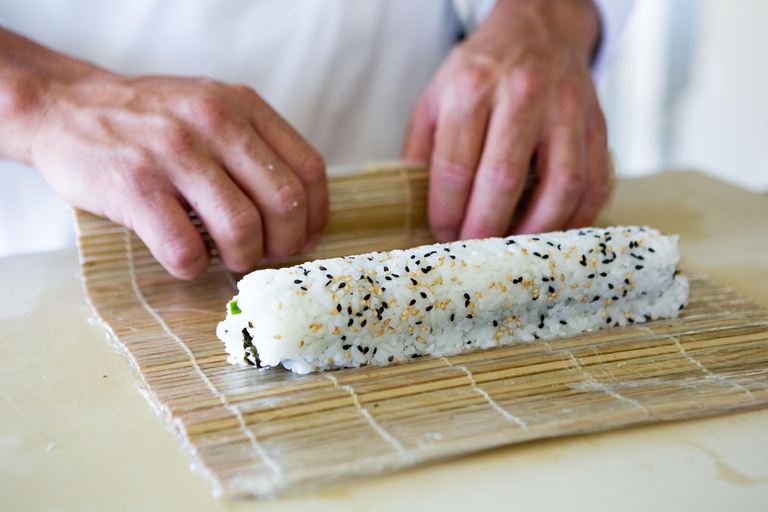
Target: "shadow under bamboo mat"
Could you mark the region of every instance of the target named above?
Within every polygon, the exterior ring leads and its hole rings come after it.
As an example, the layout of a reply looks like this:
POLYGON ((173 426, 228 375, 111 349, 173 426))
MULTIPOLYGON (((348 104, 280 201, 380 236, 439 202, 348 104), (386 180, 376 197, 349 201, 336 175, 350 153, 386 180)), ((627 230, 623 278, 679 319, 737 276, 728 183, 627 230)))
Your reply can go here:
MULTIPOLYGON (((458 456, 516 442, 757 408, 768 406, 768 310, 699 274, 688 274, 692 286, 689 304, 676 320, 661 321, 443 358, 425 357, 412 362, 384 367, 367 367, 300 376, 279 368, 263 370, 228 365, 223 347, 214 334, 217 323, 224 318, 227 301, 236 293, 235 278, 214 262, 207 275, 193 282, 178 281, 167 274, 132 232, 103 219, 77 211, 81 267, 87 297, 102 322, 138 372, 148 400, 166 420, 195 467, 211 481, 216 495, 271 497, 458 456)), ((410 235, 389 242, 406 246, 414 240, 410 235)))

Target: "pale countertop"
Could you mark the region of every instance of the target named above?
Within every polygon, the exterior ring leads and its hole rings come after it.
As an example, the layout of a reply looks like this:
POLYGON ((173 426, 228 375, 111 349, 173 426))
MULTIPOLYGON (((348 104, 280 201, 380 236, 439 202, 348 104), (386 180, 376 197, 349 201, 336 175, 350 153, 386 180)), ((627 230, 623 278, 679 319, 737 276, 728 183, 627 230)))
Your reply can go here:
MULTIPOLYGON (((208 483, 190 470, 189 464, 137 388, 127 360, 111 347, 102 328, 94 324, 81 287, 75 250, 28 256, 0 259, 0 510, 243 510, 330 510, 339 511, 420 510, 463 511, 491 507, 507 510, 739 510, 765 510, 768 505, 768 410, 528 443, 418 469, 382 476, 323 491, 270 502, 213 499, 208 483)), ((768 306, 768 199, 692 173, 670 173, 647 178, 621 181, 612 204, 601 217, 601 224, 648 224, 663 231, 680 233, 684 268, 700 270, 768 306)))

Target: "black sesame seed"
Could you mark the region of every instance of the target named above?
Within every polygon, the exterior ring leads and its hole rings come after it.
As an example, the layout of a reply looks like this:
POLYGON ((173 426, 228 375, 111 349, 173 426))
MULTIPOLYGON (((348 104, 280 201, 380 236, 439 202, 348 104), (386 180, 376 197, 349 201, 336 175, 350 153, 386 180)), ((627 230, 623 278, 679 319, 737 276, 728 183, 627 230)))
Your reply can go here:
POLYGON ((613 288, 614 290, 614 285, 610 283, 608 283, 608 288, 612 290, 613 288))
POLYGON ((648 251, 652 253, 655 253, 655 250, 652 248, 648 248, 648 251))
POLYGON ((341 289, 345 287, 346 287, 346 282, 342 282, 339 286, 339 289, 341 289))
POLYGON ((370 349, 369 347, 365 347, 363 351, 363 354, 367 354, 368 353, 370 349))
POLYGON ((342 306, 339 304, 337 304, 336 310, 339 312, 343 311, 342 310, 342 306))
POLYGON ((567 322, 564 320, 560 320, 560 324, 565 325, 567 325, 567 322))
POLYGON ((361 327, 365 327, 367 323, 367 319, 363 319, 361 322, 361 327))
POLYGON ((352 314, 352 310, 351 306, 348 306, 347 310, 348 314, 352 315, 350 314, 352 314))
POLYGON ((470 300, 470 297, 468 293, 464 293, 464 297, 466 300, 470 300))
POLYGON ((364 351, 363 347, 359 346, 357 346, 357 349, 362 353, 364 353, 364 351))
POLYGON ((545 254, 540 257, 545 260, 549 258, 549 255, 547 254, 545 254))
POLYGON ((319 266, 319 269, 322 271, 326 271, 327 269, 327 268, 323 266, 319 266))
POLYGON ((470 302, 471 301, 467 300, 465 302, 465 308, 469 307, 470 302))
POLYGON ((425 292, 420 292, 420 296, 425 299, 427 298, 427 296, 425 292))
POLYGON ((375 347, 373 351, 372 356, 375 356, 377 352, 377 347, 375 347))
POLYGON ((389 271, 389 268, 386 266, 383 267, 383 268, 385 272, 389 271))
POLYGON ((417 358, 421 356, 418 354, 414 354, 410 357, 413 358, 417 358))
POLYGON ((332 280, 329 280, 325 285, 326 287, 332 283, 332 280))
POLYGON ((416 300, 414 299, 412 299, 409 304, 411 306, 413 306, 416 302, 416 300))
POLYGON ((600 300, 600 297, 599 296, 595 296, 592 300, 592 302, 596 302, 600 300))
POLYGON ((370 292, 369 294, 366 294, 363 299, 365 301, 369 300, 371 296, 370 292))
POLYGON ((414 286, 416 286, 418 284, 417 280, 416 280, 412 278, 411 277, 411 281, 414 286))
POLYGON ((589 274, 587 277, 591 279, 595 278, 595 274, 589 274))
POLYGON ((391 279, 391 278, 388 274, 386 277, 385 275, 385 280, 390 281, 391 279))
POLYGON ((468 320, 469 319, 472 319, 473 318, 472 314, 471 314, 467 315, 468 320))
POLYGON ((611 317, 607 317, 606 320, 606 324, 610 324, 612 320, 612 318, 611 317))
POLYGON ((555 291, 555 289, 551 286, 550 285, 549 290, 550 293, 554 293, 555 291))
POLYGON ((360 317, 364 316, 363 315, 363 313, 362 312, 359 312, 355 313, 355 316, 360 317))
POLYGON ((304 291, 308 291, 308 290, 305 286, 301 286, 300 289, 304 291))
POLYGON ((349 319, 348 324, 347 328, 352 326, 354 321, 353 319, 349 319))
POLYGON ((394 356, 393 355, 388 357, 388 361, 391 362, 394 360, 394 356))
POLYGON ((303 282, 301 281, 303 280, 298 279, 294 280, 295 285, 296 284, 299 284, 303 282))
POLYGON ((427 307, 426 310, 428 312, 432 310, 433 309, 433 305, 432 307, 431 305, 427 307))
POLYGON ((642 265, 638 265, 634 268, 637 270, 640 270, 644 268, 642 265))
POLYGON ((351 344, 346 344, 342 346, 342 349, 346 351, 347 350, 350 348, 351 348, 351 344))
POLYGON ((607 273, 603 272, 600 273, 601 277, 607 277, 607 273))
POLYGON ((450 317, 450 321, 453 322, 455 318, 455 314, 452 313, 450 317))
POLYGON ((533 252, 533 255, 539 257, 541 257, 541 254, 538 252, 533 252))

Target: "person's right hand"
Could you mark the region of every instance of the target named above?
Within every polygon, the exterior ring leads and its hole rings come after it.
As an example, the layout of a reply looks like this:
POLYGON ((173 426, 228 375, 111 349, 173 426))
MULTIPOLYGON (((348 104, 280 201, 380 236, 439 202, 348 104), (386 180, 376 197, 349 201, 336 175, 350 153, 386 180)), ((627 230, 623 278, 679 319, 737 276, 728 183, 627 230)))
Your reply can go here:
POLYGON ((24 159, 39 169, 61 197, 74 206, 105 217, 133 229, 165 268, 176 277, 190 280, 205 271, 210 259, 206 246, 187 214, 194 209, 216 244, 225 266, 234 271, 248 271, 264 257, 286 257, 316 243, 327 218, 328 197, 324 163, 318 152, 252 90, 243 86, 233 86, 202 79, 159 77, 122 77, 78 61, 74 72, 50 80, 43 86, 35 85, 35 99, 44 105, 28 133, 24 159))

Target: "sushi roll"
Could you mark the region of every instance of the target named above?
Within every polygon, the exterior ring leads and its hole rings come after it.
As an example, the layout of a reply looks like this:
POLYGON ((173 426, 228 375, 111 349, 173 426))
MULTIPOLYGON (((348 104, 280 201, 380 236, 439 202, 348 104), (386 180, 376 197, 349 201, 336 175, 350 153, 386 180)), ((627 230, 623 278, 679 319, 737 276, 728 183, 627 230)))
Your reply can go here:
POLYGON ((523 343, 660 318, 674 318, 687 302, 689 286, 687 280, 675 270, 680 257, 676 236, 665 236, 647 227, 618 227, 605 229, 585 229, 536 235, 463 241, 308 262, 288 268, 259 270, 245 276, 238 284, 239 293, 228 303, 226 319, 218 325, 217 336, 224 342, 230 363, 266 367, 279 365, 300 374, 337 368, 408 361, 425 355, 448 356, 471 350, 523 343))

